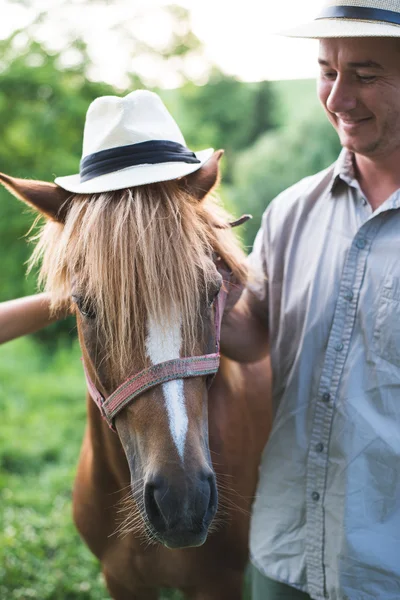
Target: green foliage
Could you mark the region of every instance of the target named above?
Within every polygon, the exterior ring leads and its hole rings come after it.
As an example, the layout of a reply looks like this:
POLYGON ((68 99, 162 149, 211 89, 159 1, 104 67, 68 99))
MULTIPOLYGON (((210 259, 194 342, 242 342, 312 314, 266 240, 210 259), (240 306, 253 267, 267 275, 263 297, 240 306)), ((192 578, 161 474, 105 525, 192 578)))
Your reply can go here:
POLYGON ((272 84, 266 81, 258 83, 247 84, 239 81, 218 71, 214 70, 206 86, 197 86, 191 82, 186 83, 178 92, 160 92, 171 112, 176 115, 180 125, 185 134, 185 138, 189 146, 198 149, 210 147, 219 148, 224 148, 229 159, 224 166, 224 180, 229 181, 232 175, 231 170, 235 154, 249 147, 263 134, 275 126, 273 119, 274 95, 272 84))
POLYGON ((80 540, 71 520, 71 499, 72 481, 85 421, 84 385, 79 358, 80 353, 77 344, 71 349, 59 349, 52 360, 39 352, 37 345, 30 339, 22 339, 0 347, 0 409, 2 416, 0 452, 0 557, 0 597, 12 600, 32 598, 52 600, 80 598, 101 600, 107 598, 97 562, 80 540))
POLYGON ((195 54, 202 51, 202 44, 198 37, 193 32, 191 28, 190 15, 188 9, 182 6, 172 4, 165 7, 165 10, 172 20, 173 24, 173 30, 169 42, 168 47, 163 49, 162 55, 164 59, 175 58, 180 58, 195 54))
POLYGON ((321 110, 321 106, 317 96, 317 88, 315 79, 305 79, 301 80, 285 80, 273 82, 273 90, 278 100, 274 105, 274 110, 273 119, 279 126, 284 127, 296 126, 313 114, 318 115, 321 110))
POLYGON ((325 168, 335 161, 340 151, 340 145, 336 133, 320 109, 318 112, 313 112, 303 121, 267 134, 258 140, 254 146, 239 155, 235 163, 233 182, 226 193, 237 214, 244 212, 250 212, 254 219, 245 226, 245 243, 250 249, 260 224, 262 215, 269 202, 285 189, 305 177, 316 173, 325 168))

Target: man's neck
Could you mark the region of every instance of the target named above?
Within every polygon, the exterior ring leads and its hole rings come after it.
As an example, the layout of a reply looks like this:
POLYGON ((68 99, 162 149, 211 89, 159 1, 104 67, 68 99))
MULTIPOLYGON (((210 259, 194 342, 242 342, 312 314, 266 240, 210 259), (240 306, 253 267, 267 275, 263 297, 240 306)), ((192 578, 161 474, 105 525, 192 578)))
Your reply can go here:
POLYGON ((381 158, 377 157, 371 158, 355 154, 354 157, 354 164, 356 177, 373 210, 375 210, 400 187, 400 152, 396 152, 389 157, 381 158))

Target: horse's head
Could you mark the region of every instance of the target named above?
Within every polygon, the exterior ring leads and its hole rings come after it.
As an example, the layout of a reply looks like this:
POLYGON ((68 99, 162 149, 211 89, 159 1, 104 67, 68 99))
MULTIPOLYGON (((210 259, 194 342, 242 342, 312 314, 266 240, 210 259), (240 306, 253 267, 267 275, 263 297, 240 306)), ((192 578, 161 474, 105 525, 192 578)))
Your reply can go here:
MULTIPOLYGON (((215 353, 216 338, 215 317, 216 300, 222 284, 222 278, 216 266, 215 255, 220 255, 239 278, 243 276, 242 257, 230 231, 221 227, 221 217, 216 215, 215 205, 206 198, 218 180, 218 163, 221 153, 216 153, 200 170, 182 179, 94 195, 73 195, 52 184, 13 179, 3 175, 0 179, 11 191, 46 215, 47 222, 40 236, 33 258, 43 257, 41 276, 54 299, 55 307, 67 294, 72 298, 85 367, 89 379, 106 400, 128 378, 147 369, 152 375, 151 385, 144 385, 133 402, 127 403, 112 421, 123 446, 130 468, 132 492, 144 521, 155 538, 170 547, 196 546, 203 543, 217 508, 217 488, 208 445, 207 376, 157 379, 154 365, 186 357, 198 357, 215 353)), ((115 435, 98 416, 94 415, 91 425, 101 431, 102 440, 115 435)))

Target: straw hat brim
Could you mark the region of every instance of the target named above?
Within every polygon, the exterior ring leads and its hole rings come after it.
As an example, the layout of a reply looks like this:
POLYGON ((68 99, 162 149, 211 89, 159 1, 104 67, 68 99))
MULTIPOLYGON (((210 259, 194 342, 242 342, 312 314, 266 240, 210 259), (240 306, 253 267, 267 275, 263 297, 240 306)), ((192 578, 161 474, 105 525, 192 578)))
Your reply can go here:
POLYGON ((86 194, 99 193, 118 190, 131 187, 176 179, 190 174, 201 168, 210 158, 214 151, 212 148, 194 153, 201 163, 168 162, 170 163, 149 164, 139 165, 130 167, 94 178, 85 182, 81 183, 79 174, 56 178, 55 183, 62 188, 73 193, 86 194))
POLYGON ((311 22, 288 30, 279 32, 278 35, 287 37, 316 39, 331 38, 366 37, 400 37, 400 26, 390 24, 380 21, 365 21, 342 18, 322 18, 311 22))

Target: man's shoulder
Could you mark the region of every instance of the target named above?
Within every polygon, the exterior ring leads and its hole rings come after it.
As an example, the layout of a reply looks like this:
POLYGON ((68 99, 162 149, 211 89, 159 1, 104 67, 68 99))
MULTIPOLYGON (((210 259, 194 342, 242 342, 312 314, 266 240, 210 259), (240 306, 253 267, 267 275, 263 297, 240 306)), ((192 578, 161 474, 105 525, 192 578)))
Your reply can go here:
POLYGON ((270 204, 267 210, 280 213, 283 216, 286 212, 290 212, 294 209, 301 210, 303 206, 306 206, 310 201, 314 202, 324 197, 330 190, 333 180, 335 166, 334 162, 332 165, 314 175, 308 176, 281 192, 270 204))

